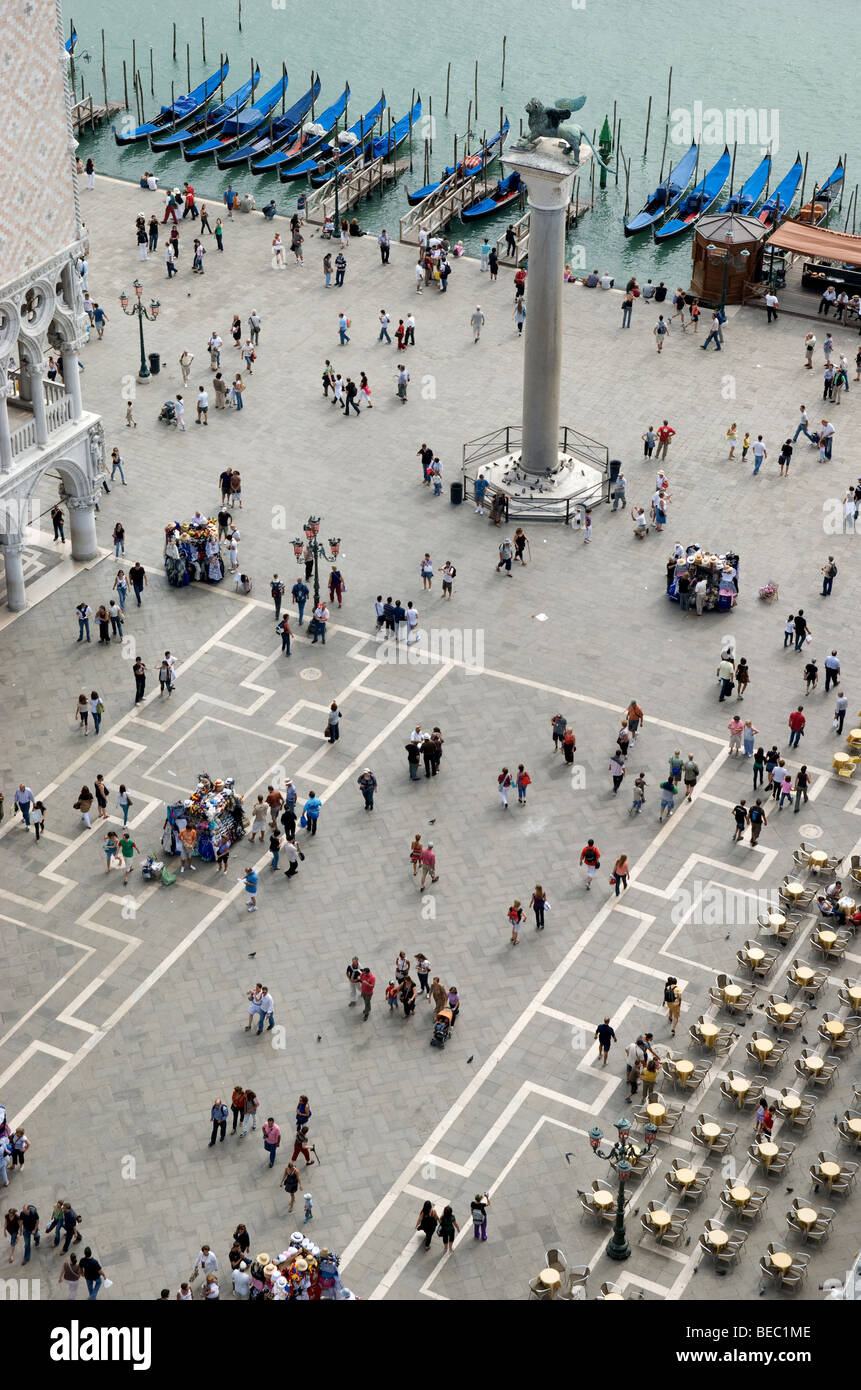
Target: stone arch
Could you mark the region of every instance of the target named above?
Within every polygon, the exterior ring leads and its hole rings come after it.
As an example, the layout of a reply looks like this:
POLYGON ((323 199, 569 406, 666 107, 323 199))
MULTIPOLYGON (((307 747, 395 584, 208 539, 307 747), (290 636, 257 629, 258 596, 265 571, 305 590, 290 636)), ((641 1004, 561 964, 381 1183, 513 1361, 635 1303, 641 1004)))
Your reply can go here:
POLYGON ((60 473, 60 485, 59 496, 66 501, 73 499, 91 502, 100 486, 100 479, 78 459, 66 458, 64 459, 50 459, 41 467, 33 470, 26 480, 26 489, 22 494, 27 500, 34 495, 42 478, 48 471, 60 473))

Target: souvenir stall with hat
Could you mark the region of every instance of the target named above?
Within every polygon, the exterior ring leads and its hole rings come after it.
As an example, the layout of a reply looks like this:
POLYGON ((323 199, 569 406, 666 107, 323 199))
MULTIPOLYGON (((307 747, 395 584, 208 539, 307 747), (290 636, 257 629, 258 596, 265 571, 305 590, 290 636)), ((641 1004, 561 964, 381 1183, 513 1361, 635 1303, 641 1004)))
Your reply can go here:
POLYGON ((164 850, 169 853, 179 853, 178 835, 187 825, 197 831, 195 850, 202 860, 211 862, 243 837, 247 828, 247 820, 242 804, 242 798, 235 792, 234 779, 215 780, 202 772, 195 791, 190 798, 168 805, 162 840, 164 850))
POLYGON ((697 586, 705 580, 705 592, 701 590, 703 611, 725 611, 734 607, 738 599, 739 576, 739 557, 736 553, 715 554, 694 543, 684 548, 678 543, 667 563, 667 595, 673 602, 681 602, 687 594, 687 601, 682 601, 682 607, 692 610, 696 608, 697 586), (685 581, 680 592, 679 581, 682 577, 685 581))
POLYGON ((187 522, 175 521, 165 527, 165 547, 164 562, 168 580, 173 587, 183 587, 194 581, 217 583, 224 579, 225 569, 216 520, 203 518, 199 513, 187 522))
POLYGON ((250 1297, 252 1301, 263 1299, 274 1301, 310 1301, 325 1300, 356 1301, 357 1296, 343 1285, 339 1272, 339 1256, 326 1247, 319 1247, 301 1232, 295 1231, 289 1236, 290 1244, 287 1249, 273 1256, 264 1251, 254 1257, 250 1266, 251 1286, 250 1297))

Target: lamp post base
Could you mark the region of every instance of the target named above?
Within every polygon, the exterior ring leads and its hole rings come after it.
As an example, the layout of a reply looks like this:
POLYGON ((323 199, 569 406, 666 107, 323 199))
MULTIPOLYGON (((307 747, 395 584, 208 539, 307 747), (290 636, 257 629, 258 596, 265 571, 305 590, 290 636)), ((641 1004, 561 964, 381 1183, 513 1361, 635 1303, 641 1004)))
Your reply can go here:
POLYGON ((629 1258, 631 1254, 631 1248, 626 1237, 620 1243, 615 1232, 614 1233, 605 1249, 606 1255, 610 1258, 617 1261, 623 1261, 629 1258))
POLYGON ((139 370, 138 375, 138 380, 148 380, 151 374, 148 368, 144 363, 139 370))

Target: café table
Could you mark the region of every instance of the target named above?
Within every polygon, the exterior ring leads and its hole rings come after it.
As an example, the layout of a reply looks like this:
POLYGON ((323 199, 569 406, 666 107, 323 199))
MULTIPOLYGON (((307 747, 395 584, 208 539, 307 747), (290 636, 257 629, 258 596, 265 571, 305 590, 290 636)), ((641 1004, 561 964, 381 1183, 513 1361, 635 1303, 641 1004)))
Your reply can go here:
POLYGON ((786 1001, 776 1001, 773 1006, 773 1010, 777 1017, 783 1020, 790 1018, 793 1012, 794 1006, 786 1001))
POLYGON ((758 1037, 754 1042, 754 1048, 761 1058, 767 1057, 773 1049, 774 1044, 771 1039, 763 1037, 758 1037))
POLYGON ((729 1194, 734 1202, 739 1206, 745 1206, 750 1199, 751 1195, 749 1189, 745 1186, 740 1184, 731 1188, 729 1194))
POLYGON ((847 743, 851 745, 861 744, 861 729, 856 728, 849 731, 846 737, 847 743))
POLYGON ((840 766, 847 765, 852 762, 851 756, 841 752, 835 752, 833 755, 833 760, 834 764, 840 766))
POLYGON ((673 1063, 677 1075, 681 1080, 685 1080, 691 1075, 694 1070, 694 1063, 686 1059, 679 1059, 673 1063))
POLYGON ((818 850, 812 851, 809 855, 809 863, 811 867, 819 869, 825 866, 828 860, 828 854, 824 851, 818 850))
POLYGON ((830 1191, 833 1181, 840 1176, 840 1165, 830 1161, 822 1161, 819 1165, 819 1173, 826 1179, 830 1191))
POLYGON ((695 1182, 697 1175, 697 1171, 690 1168, 681 1168, 674 1170, 675 1180, 679 1185, 686 1189, 695 1182))
POLYGON ((759 964, 765 957, 765 950, 759 947, 753 946, 746 949, 745 954, 748 961, 753 965, 759 964))
POLYGON ((701 1127, 701 1134, 705 1137, 709 1144, 713 1144, 719 1137, 721 1132, 721 1127, 717 1123, 711 1122, 706 1122, 701 1127))
POLYGON ((729 1239, 728 1233, 724 1230, 720 1229, 712 1229, 707 1232, 707 1242, 718 1250, 727 1244, 729 1239))
POLYGON ((818 1215, 817 1211, 809 1207, 801 1207, 796 1210, 795 1217, 799 1224, 806 1228, 808 1228, 814 1224, 817 1219, 818 1215))
POLYGON ((624 1301, 624 1295, 617 1292, 611 1292, 603 1296, 604 1297, 603 1301, 624 1301))
POLYGON ((847 988, 847 995, 854 1005, 861 1006, 861 985, 853 985, 847 988))
POLYGON ((671 1214, 665 1210, 660 1209, 649 1212, 650 1223, 655 1227, 656 1231, 660 1236, 673 1220, 671 1214))
POLYGON ((843 896, 838 901, 838 907, 842 909, 846 914, 848 916, 855 912, 856 906, 856 901, 852 898, 848 896, 843 896))
POLYGON ((699 1034, 706 1046, 713 1047, 720 1031, 718 1026, 709 1022, 705 1022, 697 1026, 699 1034))
POLYGON ((804 895, 805 889, 803 884, 797 881, 793 881, 786 884, 784 888, 785 895, 791 898, 799 898, 804 895))
POLYGON ((779 1146, 771 1141, 762 1141, 758 1143, 757 1147, 767 1169, 773 1158, 777 1157, 779 1150, 779 1146))
POLYGON ((837 939, 837 933, 829 929, 819 929, 817 933, 817 938, 821 945, 827 948, 833 946, 837 939))
POLYGON ((544 1268, 539 1275, 539 1282, 549 1289, 551 1299, 553 1299, 561 1283, 561 1274, 557 1270, 550 1268, 544 1268))
POLYGON ((662 1104, 658 1102, 650 1102, 646 1107, 646 1111, 649 1121, 658 1127, 666 1117, 666 1107, 662 1104))
POLYGON ((737 1104, 739 1109, 743 1108, 744 1097, 750 1089, 750 1083, 745 1077, 734 1077, 730 1083, 730 1087, 737 1097, 737 1104))
POLYGON ((780 1251, 775 1251, 771 1253, 770 1262, 776 1269, 782 1272, 790 1269, 792 1264, 792 1257, 788 1253, 780 1251))
POLYGON ((853 1117, 848 1120, 847 1126, 852 1133, 861 1137, 861 1118, 853 1117))
POLYGON ((789 1092, 786 1096, 782 1097, 779 1103, 781 1109, 792 1114, 801 1109, 802 1101, 800 1097, 794 1093, 789 1092))
POLYGON ((743 988, 736 984, 729 984, 723 987, 723 994, 725 999, 731 1002, 740 998, 743 993, 743 988))
POLYGON ((800 986, 804 987, 809 985, 815 977, 815 970, 808 966, 800 966, 795 968, 794 975, 794 979, 800 986))
POLYGON ((785 915, 778 912, 768 914, 768 922, 769 926, 776 931, 780 931, 786 924, 787 919, 785 915))
POLYGON ((595 1206, 600 1209, 609 1209, 614 1205, 615 1201, 613 1194, 607 1191, 601 1189, 593 1192, 592 1199, 595 1206))
POLYGON ((845 1026, 841 1020, 831 1019, 824 1023, 824 1029, 834 1038, 838 1038, 843 1036, 845 1032, 845 1026))

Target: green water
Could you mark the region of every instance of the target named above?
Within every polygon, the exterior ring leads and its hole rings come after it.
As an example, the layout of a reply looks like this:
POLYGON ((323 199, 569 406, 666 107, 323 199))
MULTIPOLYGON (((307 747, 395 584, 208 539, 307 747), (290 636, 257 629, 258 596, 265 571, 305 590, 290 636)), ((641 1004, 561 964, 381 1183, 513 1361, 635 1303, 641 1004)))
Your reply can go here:
MULTIPOLYGON (((550 0, 439 7, 379 0, 330 0, 324 5, 243 0, 241 33, 233 0, 195 0, 173 10, 154 0, 120 5, 114 0, 73 0, 72 12, 78 34, 77 85, 102 98, 100 27, 104 26, 109 96, 122 99, 122 61, 130 68, 134 37, 144 90, 146 120, 169 98, 172 80, 178 95, 186 90, 186 42, 191 44, 191 86, 217 67, 220 50, 231 57, 225 95, 249 76, 252 57, 261 64, 261 92, 275 84, 283 58, 289 75, 288 106, 308 88, 313 69, 323 80, 317 111, 334 101, 347 80, 351 86, 350 121, 358 119, 385 92, 394 121, 408 110, 413 87, 433 103, 432 177, 452 161, 455 134, 462 150, 478 58, 478 118, 472 117, 473 142, 497 129, 502 104, 516 134, 526 101, 536 95, 546 103, 586 93, 587 103, 577 118, 590 135, 617 106, 623 152, 630 161, 630 213, 636 212, 659 179, 666 124, 668 67, 673 64, 672 109, 692 112, 696 101, 711 109, 762 108, 761 133, 774 136, 773 110, 779 125, 772 186, 791 166, 797 149, 809 153, 806 195, 831 172, 840 154, 849 153, 843 212, 833 212, 829 226, 842 228, 856 176, 861 174, 848 111, 855 75, 850 45, 830 44, 826 79, 802 33, 815 11, 803 0, 753 5, 744 0, 725 0, 719 5, 670 0, 648 6, 625 0, 550 0), (648 154, 642 158, 648 96, 653 98, 648 154), (449 117, 444 117, 447 62, 451 63, 449 117), (503 34, 507 36, 504 91, 500 88, 503 34), (177 18, 177 61, 172 60, 172 19, 177 18), (201 15, 206 23, 206 65, 201 51, 201 15), (153 51, 155 97, 150 93, 150 44, 153 51)), ((658 249, 647 235, 624 239, 625 182, 621 164, 618 186, 612 174, 594 209, 583 215, 569 237, 569 255, 617 275, 688 283, 691 236, 658 249)), ((190 177, 202 194, 220 196, 231 180, 209 160, 187 165, 179 154, 153 155, 146 144, 120 150, 108 129, 82 138, 80 154, 92 154, 100 171, 136 181, 144 168, 154 168, 163 187, 190 177)), ((424 182, 424 150, 419 130, 413 141, 414 174, 407 173, 379 199, 360 205, 362 226, 396 233, 398 218, 407 210, 406 191, 424 182)), ((280 211, 292 211, 305 182, 281 186, 276 175, 252 176, 245 166, 233 172, 234 188, 254 192, 259 206, 274 195, 280 211)), ((511 212, 469 228, 454 222, 451 233, 474 251, 486 234, 495 240, 515 214, 511 212)), ((735 188, 747 177, 761 156, 760 143, 738 143, 735 188)), ((676 121, 667 145, 666 160, 679 160, 691 137, 676 121)), ((724 135, 702 148, 700 176, 721 154, 724 135)))

